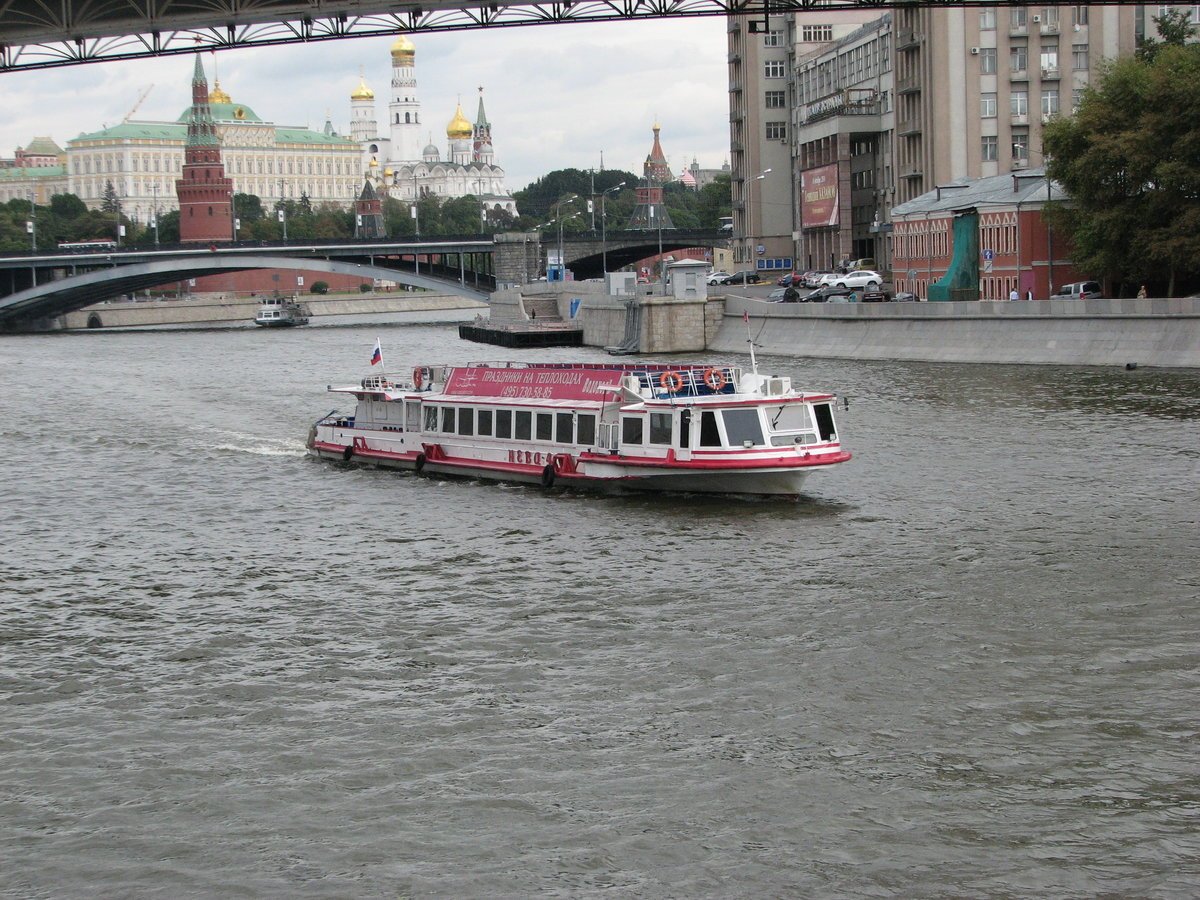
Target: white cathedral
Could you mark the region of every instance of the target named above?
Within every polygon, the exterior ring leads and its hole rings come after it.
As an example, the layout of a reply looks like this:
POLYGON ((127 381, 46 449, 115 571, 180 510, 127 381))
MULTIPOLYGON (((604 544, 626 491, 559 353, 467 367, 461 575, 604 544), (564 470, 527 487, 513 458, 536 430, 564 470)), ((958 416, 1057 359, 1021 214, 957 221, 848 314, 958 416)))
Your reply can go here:
POLYGON ((476 121, 473 126, 464 116, 460 102, 446 129, 448 151, 445 160, 422 123, 415 71, 415 47, 403 34, 391 46, 392 71, 391 90, 386 128, 380 128, 376 115, 375 95, 361 76, 359 86, 351 93, 351 138, 362 147, 364 171, 380 195, 410 202, 418 197, 432 195, 447 199, 471 195, 480 197, 490 210, 503 209, 517 215, 516 203, 504 183, 505 171, 494 162, 494 151, 481 93, 476 121))

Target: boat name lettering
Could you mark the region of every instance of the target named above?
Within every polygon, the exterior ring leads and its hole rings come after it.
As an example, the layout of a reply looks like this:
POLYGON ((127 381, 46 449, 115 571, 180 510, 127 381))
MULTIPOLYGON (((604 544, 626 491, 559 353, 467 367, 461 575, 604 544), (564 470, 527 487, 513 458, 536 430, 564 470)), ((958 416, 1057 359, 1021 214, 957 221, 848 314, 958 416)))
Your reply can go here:
POLYGON ((523 450, 508 450, 508 461, 520 464, 542 465, 549 463, 552 454, 523 450))

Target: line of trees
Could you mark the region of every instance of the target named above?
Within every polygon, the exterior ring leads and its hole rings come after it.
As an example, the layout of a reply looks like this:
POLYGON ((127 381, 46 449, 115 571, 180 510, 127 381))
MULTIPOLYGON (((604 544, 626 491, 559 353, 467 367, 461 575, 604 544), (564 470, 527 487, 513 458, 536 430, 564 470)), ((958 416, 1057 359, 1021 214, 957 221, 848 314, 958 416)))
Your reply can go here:
MULTIPOLYGON (((417 201, 415 219, 409 203, 386 197, 381 204, 388 234, 395 237, 490 233, 533 229, 553 221, 556 203, 569 194, 578 198, 569 208, 575 215, 563 219, 564 232, 575 233, 601 229, 602 206, 609 231, 625 228, 636 205, 637 176, 630 172, 610 170, 594 173, 577 169, 560 169, 548 174, 514 195, 521 214, 519 218, 472 195, 449 199, 426 195, 417 201), (593 212, 587 212, 587 200, 593 200, 593 212)), ((135 222, 123 213, 111 181, 106 187, 99 209, 90 209, 74 194, 55 194, 47 205, 32 207, 29 200, 15 198, 0 206, 0 253, 33 250, 26 222, 35 221, 36 250, 53 250, 60 242, 116 238, 119 226, 124 226, 123 246, 142 247, 179 242, 179 211, 160 214, 156 230, 150 222, 135 222)), ((239 241, 281 241, 284 229, 277 212, 285 213, 288 239, 349 238, 355 234, 355 211, 330 203, 313 204, 307 196, 266 206, 258 196, 238 192, 233 199, 234 214, 239 223, 239 241)), ((665 185, 664 200, 675 226, 682 229, 717 228, 719 218, 730 214, 730 177, 723 175, 697 192, 677 183, 665 185)))

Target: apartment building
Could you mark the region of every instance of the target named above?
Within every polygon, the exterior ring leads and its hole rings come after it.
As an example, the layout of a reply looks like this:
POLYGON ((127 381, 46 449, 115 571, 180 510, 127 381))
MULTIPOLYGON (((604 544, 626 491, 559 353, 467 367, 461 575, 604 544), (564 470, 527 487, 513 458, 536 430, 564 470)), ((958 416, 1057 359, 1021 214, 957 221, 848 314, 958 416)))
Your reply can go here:
POLYGON ((997 7, 903 8, 886 14, 858 12, 859 22, 848 21, 846 12, 824 10, 773 17, 764 33, 762 20, 732 19, 729 30, 731 153, 735 232, 746 260, 761 268, 789 248, 798 268, 824 268, 846 260, 871 256, 883 268, 890 266, 890 208, 957 179, 986 177, 1043 165, 1041 127, 1056 115, 1070 114, 1106 60, 1131 53, 1161 7, 1099 6, 997 7), (786 119, 786 143, 779 143, 779 128, 767 128, 777 117, 786 119), (769 180, 785 166, 790 184, 769 180), (793 200, 784 213, 778 199, 790 193, 793 200), (782 93, 787 109, 769 107, 782 93))

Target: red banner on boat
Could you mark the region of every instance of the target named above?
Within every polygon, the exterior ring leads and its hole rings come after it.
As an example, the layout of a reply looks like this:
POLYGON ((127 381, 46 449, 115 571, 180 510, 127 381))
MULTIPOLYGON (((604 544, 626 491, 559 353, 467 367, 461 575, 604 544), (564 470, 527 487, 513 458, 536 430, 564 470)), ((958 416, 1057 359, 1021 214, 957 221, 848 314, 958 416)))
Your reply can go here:
POLYGON ((512 368, 475 366, 454 368, 448 377, 444 390, 446 395, 524 399, 584 400, 599 401, 611 400, 625 372, 586 368, 512 368))

